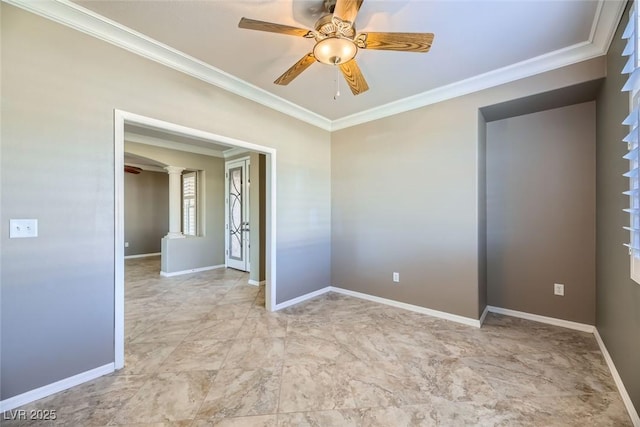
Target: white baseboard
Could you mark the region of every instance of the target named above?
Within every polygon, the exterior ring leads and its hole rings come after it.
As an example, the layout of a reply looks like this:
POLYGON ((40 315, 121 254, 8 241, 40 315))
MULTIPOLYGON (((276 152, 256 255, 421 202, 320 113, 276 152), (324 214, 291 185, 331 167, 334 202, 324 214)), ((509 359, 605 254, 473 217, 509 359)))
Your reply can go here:
POLYGON ((487 315, 489 311, 489 307, 487 304, 484 309, 482 314, 479 320, 479 322, 481 326, 483 325, 487 315))
POLYGON ((161 276, 166 277, 171 277, 186 274, 199 272, 211 270, 216 269, 223 268, 227 267, 223 264, 221 265, 209 266, 174 272, 169 272, 169 273, 162 271, 160 273, 161 276))
POLYGON ((162 254, 159 252, 155 253, 149 253, 145 254, 129 255, 124 257, 124 259, 128 259, 143 258, 148 257, 159 256, 162 254))
POLYGON ((534 314, 508 309, 492 306, 487 306, 489 312, 515 317, 538 322, 566 328, 589 333, 594 333, 596 326, 560 319, 534 314))
POLYGON ((258 281, 250 279, 248 281, 248 285, 259 286, 266 284, 266 282, 265 280, 261 281, 258 281))
POLYGON ((400 302, 345 289, 331 286, 330 289, 331 291, 387 305, 412 311, 443 319, 452 321, 479 328, 481 324, 479 320, 436 310, 430 309, 423 307, 400 302))
POLYGON ((114 372, 114 363, 110 363, 100 367, 78 374, 38 388, 1 401, 0 402, 0 413, 11 410, 70 388, 92 380, 107 374, 114 372))
POLYGON ((640 427, 640 416, 635 408, 618 372, 610 355, 597 329, 594 329, 594 335, 611 373, 626 408, 633 424, 636 427, 640 427))
POLYGON ((329 286, 326 287, 307 294, 298 297, 284 302, 276 305, 274 312, 288 307, 305 301, 320 295, 330 292, 333 289, 329 286))

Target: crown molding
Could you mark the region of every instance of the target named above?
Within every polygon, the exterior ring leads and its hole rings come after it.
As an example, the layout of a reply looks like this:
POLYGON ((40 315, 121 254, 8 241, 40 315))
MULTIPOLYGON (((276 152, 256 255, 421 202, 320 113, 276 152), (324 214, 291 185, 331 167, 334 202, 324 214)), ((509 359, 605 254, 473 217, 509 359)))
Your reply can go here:
POLYGON ((347 116, 333 121, 183 53, 67 0, 34 1, 30 0, 1 0, 7 3, 36 14, 107 42, 233 93, 325 130, 334 131, 390 116, 489 88, 594 58, 606 54, 626 4, 625 0, 599 0, 588 40, 562 49, 460 81, 347 116))
POLYGON ((143 135, 125 132, 124 143, 129 142, 142 144, 180 151, 205 155, 213 157, 224 158, 225 156, 223 151, 221 151, 195 145, 181 143, 143 135))
POLYGON ((249 153, 250 152, 246 149, 238 147, 234 148, 233 148, 226 150, 223 151, 223 157, 226 159, 235 156, 247 153, 249 153))
POLYGON ((186 74, 300 120, 329 131, 331 120, 260 88, 151 38, 67 0, 47 0, 43 1, 23 0, 1 0, 7 3, 79 31, 186 74))
POLYGON ((166 175, 167 171, 161 167, 155 166, 142 164, 129 162, 125 161, 125 166, 130 166, 137 167, 143 170, 143 171, 156 172, 165 173, 166 175))
POLYGON ((426 106, 535 75, 574 64, 600 56, 606 55, 625 7, 626 1, 610 0, 599 0, 590 33, 589 40, 533 58, 460 81, 392 102, 335 120, 331 123, 331 131, 339 130, 426 106))

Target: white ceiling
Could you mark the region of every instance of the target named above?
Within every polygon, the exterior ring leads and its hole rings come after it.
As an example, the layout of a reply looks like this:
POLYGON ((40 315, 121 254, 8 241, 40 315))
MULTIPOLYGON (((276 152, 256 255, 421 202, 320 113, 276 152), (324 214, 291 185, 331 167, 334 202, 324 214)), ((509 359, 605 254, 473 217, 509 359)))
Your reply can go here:
MULTIPOLYGON (((370 90, 354 97, 340 76, 341 96, 333 100, 335 68, 317 62, 287 86, 274 85, 273 81, 313 48, 313 41, 309 39, 237 28, 238 21, 244 17, 312 29, 315 19, 309 11, 319 6, 321 1, 262 0, 242 1, 214 0, 202 1, 76 0, 73 13, 90 9, 94 18, 98 14, 198 60, 195 66, 208 65, 224 72, 215 78, 228 79, 232 91, 326 128, 337 128, 368 120, 411 108, 464 93, 573 63, 605 53, 624 6, 623 1, 565 0, 437 0, 421 1, 399 0, 365 0, 356 21, 357 31, 434 32, 435 39, 430 53, 360 50, 356 58, 370 86, 370 90), (241 80, 229 79, 225 72, 241 80)), ((8 0, 28 9, 35 7, 27 0, 8 0)), ((126 43, 131 44, 129 33, 126 43)))

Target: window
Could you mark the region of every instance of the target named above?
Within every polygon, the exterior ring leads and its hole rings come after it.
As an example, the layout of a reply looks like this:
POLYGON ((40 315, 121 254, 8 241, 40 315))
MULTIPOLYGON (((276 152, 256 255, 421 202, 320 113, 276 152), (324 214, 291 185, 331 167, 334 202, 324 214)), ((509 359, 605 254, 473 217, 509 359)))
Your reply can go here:
POLYGON ((197 223, 198 219, 197 182, 197 172, 188 172, 183 174, 182 179, 182 192, 183 234, 189 236, 196 236, 198 231, 197 223))
POLYGON ((635 4, 629 13, 629 22, 622 37, 628 41, 622 54, 629 57, 627 62, 622 72, 630 76, 622 89, 630 93, 630 113, 622 123, 629 126, 629 133, 623 140, 627 145, 627 154, 623 157, 629 161, 629 171, 623 175, 629 179, 629 189, 623 193, 629 196, 629 208, 624 210, 630 215, 629 226, 624 228, 629 231, 630 237, 628 245, 631 262, 631 278, 640 283, 640 179, 639 175, 640 167, 640 85, 640 45, 639 41, 640 29, 638 11, 635 4))

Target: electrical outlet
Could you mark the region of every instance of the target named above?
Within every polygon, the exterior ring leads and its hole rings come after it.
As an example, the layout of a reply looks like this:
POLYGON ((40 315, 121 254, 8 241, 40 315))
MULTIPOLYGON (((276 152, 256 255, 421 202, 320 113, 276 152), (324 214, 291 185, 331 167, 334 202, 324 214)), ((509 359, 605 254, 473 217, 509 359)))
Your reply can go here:
POLYGON ((564 284, 560 284, 556 283, 554 285, 554 295, 563 296, 564 296, 564 284))
POLYGON ((393 282, 399 283, 400 279, 399 278, 399 273, 397 272, 393 272, 393 282))
POLYGON ((125 242, 124 245, 125 248, 128 248, 129 246, 129 242, 125 242))
POLYGON ((10 219, 10 229, 9 238, 32 238, 38 236, 38 219, 10 219))

